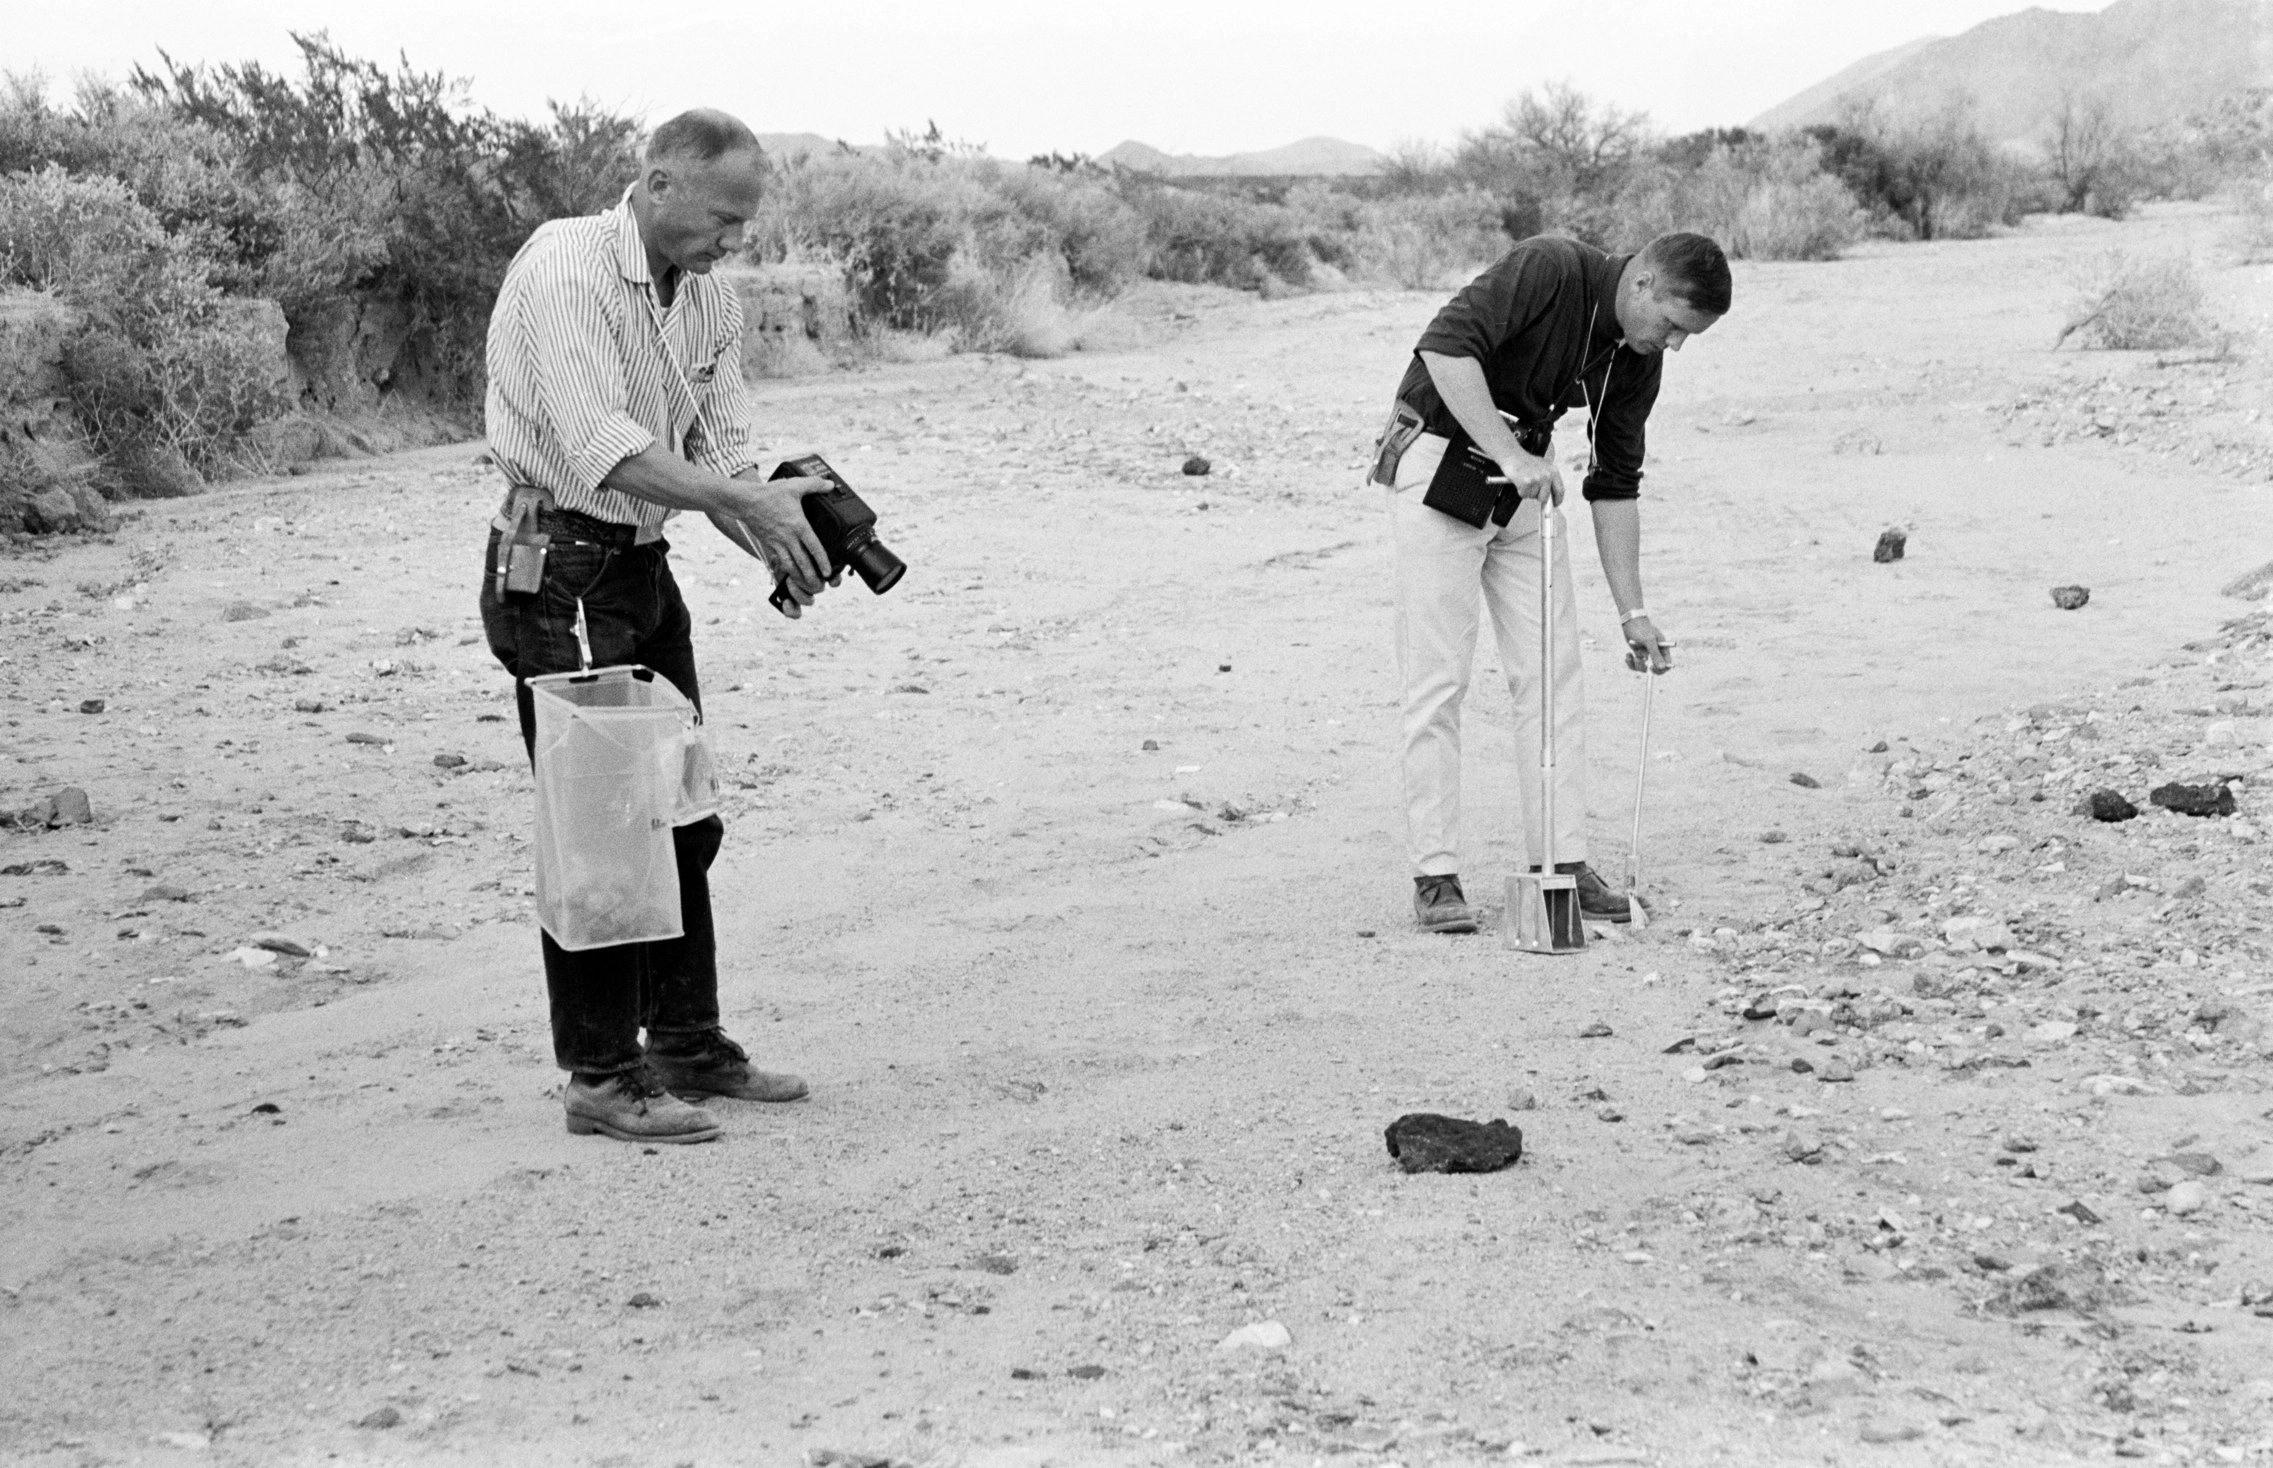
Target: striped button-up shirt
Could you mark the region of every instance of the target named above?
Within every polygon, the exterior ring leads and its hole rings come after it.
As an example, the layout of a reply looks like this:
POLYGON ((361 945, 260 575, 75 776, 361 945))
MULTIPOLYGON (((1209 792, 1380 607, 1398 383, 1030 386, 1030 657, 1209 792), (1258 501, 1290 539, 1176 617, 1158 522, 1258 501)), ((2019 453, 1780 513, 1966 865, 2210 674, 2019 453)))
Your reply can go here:
POLYGON ((493 311, 487 341, 486 432, 491 453, 511 484, 547 489, 560 507, 653 533, 673 511, 600 486, 617 464, 660 443, 696 464, 728 477, 754 465, 752 411, 741 373, 742 305, 734 287, 710 275, 680 274, 670 308, 661 308, 628 191, 618 207, 598 215, 546 222, 523 245, 506 273, 493 311))

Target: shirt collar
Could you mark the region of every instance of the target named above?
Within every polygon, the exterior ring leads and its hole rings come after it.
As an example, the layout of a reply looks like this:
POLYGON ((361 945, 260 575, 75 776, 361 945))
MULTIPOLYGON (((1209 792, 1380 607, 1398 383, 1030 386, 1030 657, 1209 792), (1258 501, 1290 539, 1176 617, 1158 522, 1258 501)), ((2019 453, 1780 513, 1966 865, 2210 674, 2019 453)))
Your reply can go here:
POLYGON ((607 215, 614 234, 614 251, 619 272, 627 281, 653 288, 654 283, 645 246, 631 202, 637 185, 626 188, 617 207, 607 215))
POLYGON ((1616 312, 1618 289, 1624 270, 1633 255, 1606 255, 1597 266, 1594 280, 1597 311, 1593 332, 1593 344, 1614 344, 1624 335, 1616 312))

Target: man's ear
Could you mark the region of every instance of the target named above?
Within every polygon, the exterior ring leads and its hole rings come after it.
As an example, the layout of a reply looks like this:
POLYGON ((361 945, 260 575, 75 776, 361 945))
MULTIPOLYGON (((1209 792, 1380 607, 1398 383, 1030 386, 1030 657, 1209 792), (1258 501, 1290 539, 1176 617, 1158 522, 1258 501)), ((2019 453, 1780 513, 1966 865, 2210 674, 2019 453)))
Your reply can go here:
POLYGON ((1654 294, 1656 279, 1654 270, 1644 268, 1632 277, 1631 284, 1637 295, 1646 294, 1654 294))
POLYGON ((642 182, 644 191, 651 199, 660 199, 668 192, 672 182, 671 174, 667 168, 658 165, 649 167, 646 171, 642 182))

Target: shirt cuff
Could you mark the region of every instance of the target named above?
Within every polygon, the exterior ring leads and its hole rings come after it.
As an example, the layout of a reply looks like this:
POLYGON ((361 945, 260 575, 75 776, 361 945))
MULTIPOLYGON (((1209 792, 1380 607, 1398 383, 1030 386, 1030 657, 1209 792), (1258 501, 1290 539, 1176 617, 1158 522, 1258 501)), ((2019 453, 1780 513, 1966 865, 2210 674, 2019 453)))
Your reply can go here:
POLYGON ((719 452, 704 449, 696 454, 695 461, 699 466, 725 477, 731 478, 760 464, 762 458, 745 447, 719 452))
POLYGON ((570 466, 578 479, 578 488, 596 492, 605 478, 623 461, 644 452, 656 443, 654 434, 622 414, 609 414, 570 458, 570 466))

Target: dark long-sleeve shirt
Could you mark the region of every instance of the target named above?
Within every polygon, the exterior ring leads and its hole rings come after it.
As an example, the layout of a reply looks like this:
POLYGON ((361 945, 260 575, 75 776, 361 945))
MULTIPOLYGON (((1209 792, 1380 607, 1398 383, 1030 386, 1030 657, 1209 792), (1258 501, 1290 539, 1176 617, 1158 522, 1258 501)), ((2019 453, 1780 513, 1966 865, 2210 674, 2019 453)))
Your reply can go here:
POLYGON ((1482 365, 1494 404, 1528 428, 1551 427, 1569 408, 1596 404, 1593 463, 1582 488, 1588 500, 1638 497, 1645 447, 1645 423, 1658 394, 1663 358, 1624 349, 1615 309, 1616 288, 1629 257, 1612 255, 1566 238, 1538 237, 1521 242, 1453 297, 1422 335, 1398 395, 1422 414, 1429 430, 1464 443, 1467 437, 1443 401, 1418 353, 1475 359, 1482 365))

